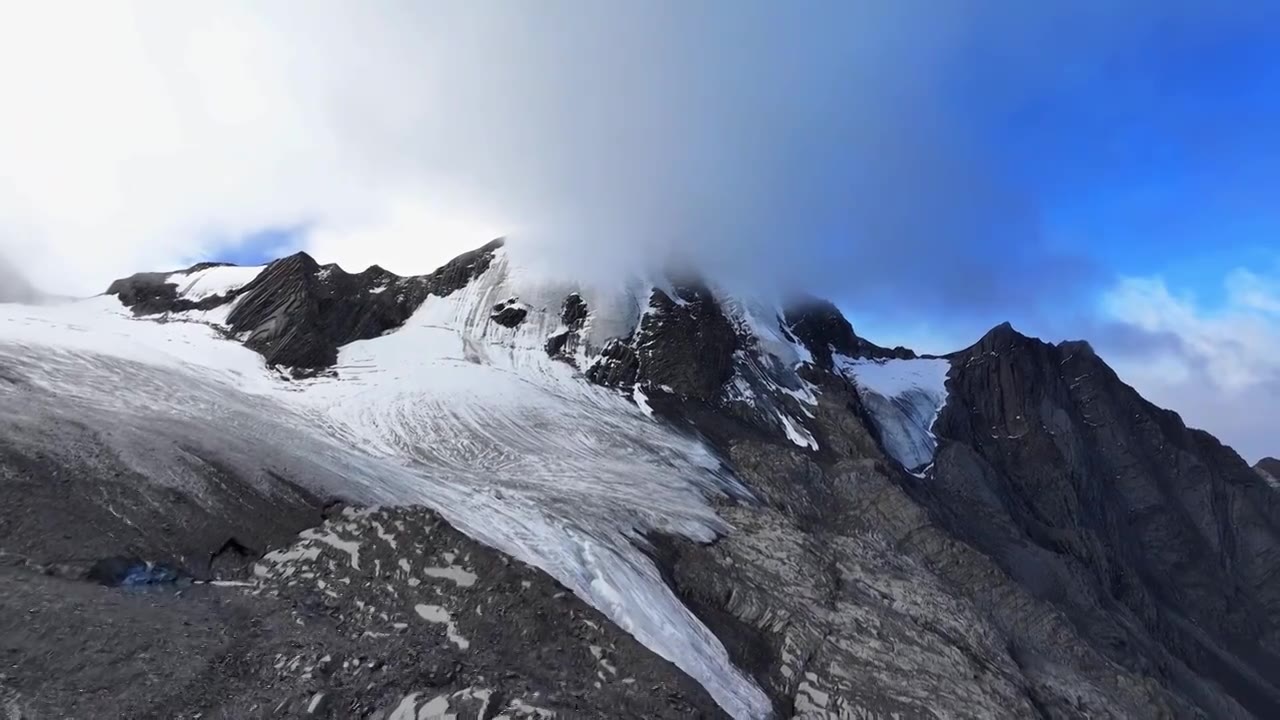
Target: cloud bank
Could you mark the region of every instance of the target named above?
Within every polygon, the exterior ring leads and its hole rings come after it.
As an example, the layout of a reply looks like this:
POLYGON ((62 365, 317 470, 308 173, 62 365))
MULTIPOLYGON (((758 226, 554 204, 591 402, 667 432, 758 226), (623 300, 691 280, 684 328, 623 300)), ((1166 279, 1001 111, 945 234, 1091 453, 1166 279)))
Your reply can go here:
POLYGON ((323 257, 358 267, 376 262, 400 272, 418 272, 501 233, 557 248, 556 263, 592 268, 627 266, 641 258, 679 252, 746 282, 801 282, 818 292, 898 302, 905 309, 1033 303, 1055 288, 1067 291, 1094 276, 1089 262, 1044 242, 1036 199, 989 156, 983 120, 1018 105, 1035 86, 1065 82, 1060 67, 1099 65, 1154 21, 1202 21, 1197 3, 1089 3, 1029 10, 913 1, 889 4, 657 3, 315 2, 303 13, 290 3, 44 3, 6 6, 0 13, 0 81, 8 111, 0 119, 0 242, 40 285, 67 292, 97 292, 115 275, 200 258, 268 227, 304 227, 299 243, 323 257), (977 48, 987 60, 962 72, 957 61, 977 48))
MULTIPOLYGON (((0 247, 39 288, 87 295, 136 270, 176 267, 257 242, 268 230, 291 229, 289 245, 357 270, 374 263, 402 273, 422 272, 497 235, 509 235, 558 272, 610 276, 656 258, 683 257, 714 271, 722 281, 767 289, 799 285, 892 328, 944 324, 967 337, 1009 316, 1035 332, 1039 316, 1088 302, 1111 283, 1110 272, 1076 242, 1053 233, 1038 179, 1055 174, 1004 132, 1013 117, 1064 156, 1083 145, 1055 135, 1053 103, 1126 66, 1155 36, 1190 45, 1269 25, 1264 3, 1150 0, 1016 3, 944 2, 841 3, 710 0, 703 2, 341 2, 247 2, 85 3, 51 1, 0 6, 0 247)), ((1161 307, 1161 322, 1123 314, 1130 326, 1172 333, 1175 306, 1147 288, 1121 287, 1132 307, 1161 307)), ((1236 357, 1224 372, 1259 372, 1255 362, 1236 357)), ((1114 152, 1086 143, 1082 165, 1114 152)), ((1187 350, 1185 366, 1211 363, 1202 351, 1187 350)), ((1198 347, 1184 331, 1177 347, 1198 347)))
POLYGON ((1219 306, 1209 308, 1189 295, 1175 295, 1159 277, 1126 278, 1104 297, 1104 311, 1116 324, 1098 340, 1119 373, 1155 404, 1178 409, 1189 424, 1212 430, 1252 462, 1280 451, 1280 262, 1269 276, 1238 268, 1224 279, 1225 298, 1219 306))

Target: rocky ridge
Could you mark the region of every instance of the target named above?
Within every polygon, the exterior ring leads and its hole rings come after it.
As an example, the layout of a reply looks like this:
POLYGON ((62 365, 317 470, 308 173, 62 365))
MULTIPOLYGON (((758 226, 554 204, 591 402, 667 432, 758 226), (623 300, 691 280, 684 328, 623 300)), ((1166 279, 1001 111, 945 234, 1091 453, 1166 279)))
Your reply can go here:
MULTIPOLYGON (((1084 343, 1047 344, 1002 325, 948 359, 947 397, 931 429, 938 445, 932 466, 912 474, 884 450, 883 429, 838 359, 909 360, 916 356, 904 348, 883 349, 860 338, 832 304, 806 299, 778 312, 748 307, 688 278, 651 291, 632 331, 592 347, 585 336, 599 309, 575 292, 555 301, 561 326, 544 339, 547 355, 581 366, 583 380, 616 389, 669 423, 703 439, 750 492, 751 498, 724 498, 718 510, 734 529, 710 545, 653 536, 647 545, 666 581, 770 697, 777 717, 1207 717, 1280 716, 1280 495, 1230 449, 1143 400, 1084 343)), ((395 329, 430 295, 448 295, 484 271, 498 246, 490 244, 426 277, 398 278, 375 268, 354 276, 295 255, 272 264, 250 283, 221 296, 185 299, 165 274, 133 276, 111 288, 140 317, 232 306, 226 320, 232 335, 274 364, 312 371, 331 365, 338 346, 395 329)), ((519 651, 484 665, 483 675, 507 666, 520 677, 500 690, 506 697, 548 685, 519 651)), ((615 699, 585 669, 574 679, 586 699, 558 711, 602 718, 615 699)), ((635 711, 642 715, 713 712, 695 690, 635 711)), ((665 687, 687 688, 687 679, 640 648, 631 656, 665 687)), ((393 696, 348 688, 323 692, 375 715, 393 696)), ((518 296, 484 310, 495 324, 519 326, 531 310, 518 296)), ((441 697, 494 689, 466 675, 435 695, 418 694, 409 712, 441 697)), ((332 562, 305 571, 329 585, 357 569, 332 562)), ((557 609, 537 619, 547 629, 570 621, 557 609)), ((443 607, 461 618, 482 597, 443 607)), ((255 555, 282 542, 278 531, 271 542, 253 542, 255 555)))

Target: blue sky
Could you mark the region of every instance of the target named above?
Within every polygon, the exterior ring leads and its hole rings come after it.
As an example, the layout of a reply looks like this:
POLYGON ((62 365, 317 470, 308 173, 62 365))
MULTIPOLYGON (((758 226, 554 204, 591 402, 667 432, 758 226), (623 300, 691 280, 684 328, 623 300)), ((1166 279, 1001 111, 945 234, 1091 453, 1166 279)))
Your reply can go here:
POLYGON ((1280 259, 1280 97, 1280 3, 1191 0, 900 0, 890 3, 718 0, 691 3, 554 0, 538 4, 477 0, 353 3, 319 0, 301 14, 290 3, 229 0, 215 4, 118 3, 83 6, 74 17, 40 3, 0 8, 0 85, 13 112, 0 116, 0 249, 40 285, 62 292, 95 293, 116 276, 210 258, 251 264, 297 249, 357 270, 375 263, 402 273, 423 272, 499 234, 540 246, 557 268, 603 277, 673 253, 690 258, 730 285, 771 291, 798 287, 834 299, 869 339, 937 352, 957 349, 1003 320, 1048 339, 1087 337, 1144 395, 1223 435, 1251 456, 1280 450, 1271 428, 1280 427, 1280 259))

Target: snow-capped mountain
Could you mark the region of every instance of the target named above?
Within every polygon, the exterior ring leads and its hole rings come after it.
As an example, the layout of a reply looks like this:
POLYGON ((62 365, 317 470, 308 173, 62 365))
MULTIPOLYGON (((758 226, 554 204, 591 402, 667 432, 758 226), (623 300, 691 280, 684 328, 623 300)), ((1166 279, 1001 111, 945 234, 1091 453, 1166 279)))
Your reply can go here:
MULTIPOLYGON (((356 275, 297 254, 257 268, 211 264, 120 279, 100 298, 49 305, 0 305, 0 465, 7 519, 0 544, 23 567, 71 579, 91 565, 107 578, 195 577, 244 585, 195 587, 233 595, 259 615, 317 626, 312 658, 280 648, 292 634, 277 629, 241 647, 234 692, 166 701, 183 711, 247 718, 275 703, 294 716, 680 716, 726 713, 734 717, 1250 717, 1280 711, 1280 496, 1229 449, 1137 396, 1083 343, 1048 345, 1001 325, 968 349, 938 358, 862 340, 833 305, 813 298, 780 305, 730 295, 692 277, 639 280, 621 289, 550 280, 525 270, 498 241, 461 256, 428 276, 400 277, 375 266, 356 275), (408 647, 435 648, 454 668, 435 677, 408 647), (366 659, 332 668, 337 647, 366 659), (372 656, 383 674, 360 676, 372 656)), ((12 684, 11 707, 57 713, 74 693, 25 673, 12 684)), ((80 597, 48 579, 21 600, 80 597)), ((37 622, 31 643, 58 647, 37 622)), ((167 592, 165 618, 187 612, 167 592)), ((109 696, 108 711, 124 713, 125 699, 109 696)))

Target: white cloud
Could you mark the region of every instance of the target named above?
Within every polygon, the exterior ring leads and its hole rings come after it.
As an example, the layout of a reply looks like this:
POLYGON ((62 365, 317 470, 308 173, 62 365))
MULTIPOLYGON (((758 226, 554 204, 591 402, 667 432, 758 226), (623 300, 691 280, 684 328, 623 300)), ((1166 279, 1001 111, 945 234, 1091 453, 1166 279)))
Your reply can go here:
POLYGON ((798 282, 817 293, 841 293, 936 309, 1010 303, 1009 280, 1042 272, 1034 212, 1016 178, 1002 177, 970 126, 1063 79, 1061 68, 1102 61, 1140 35, 1167 3, 1105 4, 1087 17, 1039 3, 1022 12, 913 0, 891 3, 834 3, 800 10, 771 3, 437 0, 376 2, 248 0, 144 2, 0 2, 0 244, 38 283, 56 291, 92 293, 120 274, 200 259, 218 246, 267 227, 306 227, 318 258, 417 273, 500 232, 549 241, 568 264, 626 267, 642 256, 678 252, 754 282, 798 282), (990 107, 959 118, 950 77, 975 46, 1003 72, 983 75, 990 107), (905 299, 897 287, 906 267, 918 288, 905 299))
POLYGON ((1210 307, 1189 295, 1177 295, 1158 277, 1126 278, 1104 296, 1103 311, 1110 318, 1162 342, 1149 342, 1138 351, 1133 348, 1115 352, 1111 360, 1122 377, 1156 404, 1178 410, 1189 424, 1209 430, 1253 461, 1262 456, 1280 454, 1280 280, 1280 270, 1270 277, 1240 268, 1224 277, 1224 302, 1210 307))
MULTIPOLYGON (((394 29, 395 17, 378 19, 333 5, 285 17, 283 5, 220 3, 52 3, 4 4, 0 11, 0 89, 6 110, 0 117, 0 250, 11 256, 39 286, 75 293, 100 292, 111 278, 142 269, 163 268, 202 257, 217 246, 266 227, 301 226, 316 228, 316 252, 368 265, 380 251, 423 270, 491 238, 503 222, 441 195, 448 186, 403 163, 418 148, 397 144, 417 115, 441 99, 429 91, 449 70, 422 52, 396 59, 413 38, 394 29)), ((444 30, 427 28, 418 39, 430 45, 444 30)))

